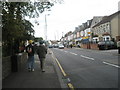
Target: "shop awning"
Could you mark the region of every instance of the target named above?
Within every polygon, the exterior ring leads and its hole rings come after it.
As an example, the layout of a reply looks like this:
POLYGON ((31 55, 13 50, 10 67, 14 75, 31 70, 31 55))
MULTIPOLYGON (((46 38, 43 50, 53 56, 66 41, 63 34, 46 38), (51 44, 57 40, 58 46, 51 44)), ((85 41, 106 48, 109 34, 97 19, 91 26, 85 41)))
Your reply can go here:
POLYGON ((83 38, 79 38, 75 39, 75 41, 81 41, 82 39, 83 38))

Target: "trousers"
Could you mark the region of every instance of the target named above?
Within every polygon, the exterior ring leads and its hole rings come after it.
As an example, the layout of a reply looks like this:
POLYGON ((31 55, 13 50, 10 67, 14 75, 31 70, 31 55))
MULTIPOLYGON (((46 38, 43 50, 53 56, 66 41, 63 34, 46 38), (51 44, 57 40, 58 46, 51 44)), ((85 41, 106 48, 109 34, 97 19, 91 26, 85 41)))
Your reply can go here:
POLYGON ((34 69, 34 56, 28 56, 28 60, 27 65, 29 69, 34 69))
POLYGON ((40 66, 42 70, 45 68, 45 58, 41 58, 39 57, 40 62, 40 66))

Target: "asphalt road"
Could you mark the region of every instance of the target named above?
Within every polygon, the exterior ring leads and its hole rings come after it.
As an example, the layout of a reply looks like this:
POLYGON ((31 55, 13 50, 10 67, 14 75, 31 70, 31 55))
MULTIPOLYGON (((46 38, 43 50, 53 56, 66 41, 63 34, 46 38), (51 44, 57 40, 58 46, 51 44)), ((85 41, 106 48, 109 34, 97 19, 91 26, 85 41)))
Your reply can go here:
POLYGON ((118 59, 120 56, 113 53, 113 54, 103 51, 94 50, 78 49, 73 48, 71 49, 63 49, 53 48, 50 50, 52 50, 55 56, 58 60, 63 68, 67 75, 68 78, 69 76, 70 81, 74 87, 75 88, 118 88, 118 70, 120 67, 118 65, 118 59))

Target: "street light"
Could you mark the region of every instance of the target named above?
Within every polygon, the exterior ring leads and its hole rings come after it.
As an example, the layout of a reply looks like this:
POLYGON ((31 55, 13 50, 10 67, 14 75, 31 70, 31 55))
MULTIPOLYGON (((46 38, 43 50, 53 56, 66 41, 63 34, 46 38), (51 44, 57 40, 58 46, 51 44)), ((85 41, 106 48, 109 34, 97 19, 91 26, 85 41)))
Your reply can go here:
POLYGON ((47 16, 51 15, 49 14, 45 14, 45 39, 47 42, 47 16))

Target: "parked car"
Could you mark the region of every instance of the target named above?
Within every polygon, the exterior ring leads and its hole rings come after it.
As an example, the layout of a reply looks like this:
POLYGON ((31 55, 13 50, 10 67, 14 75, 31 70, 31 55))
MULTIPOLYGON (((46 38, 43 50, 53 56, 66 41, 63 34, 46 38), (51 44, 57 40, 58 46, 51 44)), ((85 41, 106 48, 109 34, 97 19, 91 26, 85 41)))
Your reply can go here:
POLYGON ((64 49, 64 45, 60 44, 58 46, 59 49, 64 49))
POLYGON ((104 49, 105 50, 112 49, 116 47, 114 42, 112 41, 100 41, 102 42, 98 42, 98 47, 100 50, 104 49))
POLYGON ((58 44, 54 44, 53 46, 54 48, 58 48, 58 44))
POLYGON ((52 48, 53 48, 53 45, 50 45, 47 47, 52 48))

